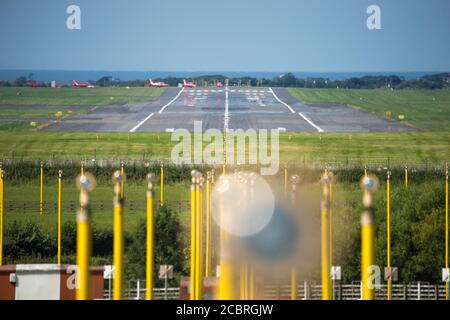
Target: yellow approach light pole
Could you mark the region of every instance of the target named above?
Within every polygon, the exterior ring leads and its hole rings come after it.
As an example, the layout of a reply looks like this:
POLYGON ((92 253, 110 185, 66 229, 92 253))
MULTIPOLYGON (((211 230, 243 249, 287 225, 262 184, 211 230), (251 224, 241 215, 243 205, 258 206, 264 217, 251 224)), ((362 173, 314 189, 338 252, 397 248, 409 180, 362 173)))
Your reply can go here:
POLYGON ((391 173, 389 170, 387 173, 386 201, 386 209, 387 215, 386 219, 387 235, 386 240, 387 238, 387 267, 389 271, 389 277, 387 280, 387 299, 391 301, 392 290, 391 267, 391 222, 390 199, 390 179, 391 173))
POLYGON ((113 221, 114 226, 113 255, 114 272, 113 293, 113 300, 121 300, 123 297, 123 248, 124 244, 123 233, 123 198, 121 197, 122 185, 124 177, 120 171, 116 171, 113 176, 114 186, 114 191, 115 195, 113 204, 114 206, 113 215, 114 213, 113 221))
POLYGON ((146 300, 153 300, 153 277, 154 255, 154 211, 153 190, 153 186, 156 179, 154 173, 147 174, 147 192, 146 196, 147 200, 147 231, 146 239, 147 243, 146 260, 146 300))
POLYGON ((78 288, 76 292, 76 300, 88 300, 91 298, 90 275, 90 266, 89 261, 92 249, 91 228, 91 216, 89 204, 89 194, 95 187, 96 182, 93 176, 89 174, 85 174, 77 178, 77 185, 80 190, 80 208, 77 214, 77 246, 76 261, 78 269, 78 288))
POLYGON ((44 174, 44 169, 43 167, 44 165, 42 161, 40 163, 40 198, 39 207, 40 213, 42 216, 43 212, 43 192, 44 174))
MULTIPOLYGON (((122 179, 121 184, 120 196, 123 200, 125 194, 125 190, 124 179, 122 179)), ((121 167, 120 172, 123 178, 125 175, 124 167, 124 163, 122 160, 121 163, 121 167)))
POLYGON ((197 226, 196 221, 197 215, 196 217, 197 211, 197 176, 198 174, 196 170, 193 170, 191 173, 192 178, 191 191, 191 241, 190 264, 190 300, 196 300, 196 271, 197 249, 196 243, 197 226))
POLYGON ((81 168, 80 173, 81 171, 81 176, 85 175, 84 174, 84 165, 85 164, 81 163, 81 168))
POLYGON ((212 244, 211 243, 212 239, 211 208, 211 187, 212 173, 207 171, 206 188, 206 236, 205 267, 205 276, 206 278, 210 277, 211 261, 211 248, 212 244))
POLYGON ((361 186, 364 190, 363 203, 365 210, 362 214, 361 219, 361 268, 362 290, 362 300, 375 300, 375 287, 374 283, 370 283, 373 268, 375 261, 375 225, 373 207, 373 192, 375 192, 379 185, 378 180, 375 176, 368 175, 361 180, 361 186))
MULTIPOLYGON (((446 168, 445 195, 445 266, 448 271, 449 265, 449 184, 448 180, 449 176, 448 165, 446 168)), ((446 286, 446 300, 450 300, 449 285, 449 281, 446 281, 445 288, 446 286)))
MULTIPOLYGON (((297 272, 296 267, 295 265, 291 267, 291 300, 296 300, 298 299, 297 280, 297 272)), ((291 203, 293 208, 295 209, 296 205, 296 198, 297 186, 300 182, 300 177, 297 175, 293 175, 290 180, 291 180, 292 189, 291 198, 291 203)))
POLYGON ((57 211, 58 217, 58 251, 57 258, 58 264, 61 264, 62 240, 61 238, 62 220, 62 170, 58 170, 58 194, 57 199, 58 207, 57 211))
POLYGON ((405 168, 405 189, 409 188, 408 187, 408 166, 406 163, 405 168))
POLYGON ((0 161, 0 266, 4 265, 3 264, 3 240, 4 214, 4 172, 2 167, 2 163, 0 161))
POLYGON ((160 206, 163 206, 164 204, 164 166, 165 165, 161 164, 160 173, 160 206))
POLYGON ((330 260, 330 250, 329 246, 330 242, 329 235, 330 235, 329 218, 329 194, 331 179, 331 177, 326 170, 322 178, 323 186, 323 194, 324 198, 321 204, 321 252, 322 274, 322 300, 331 300, 331 277, 330 273, 331 269, 330 260))
POLYGON ((196 261, 196 300, 203 300, 203 274, 204 276, 203 267, 203 188, 204 180, 203 176, 199 173, 197 180, 196 203, 197 203, 196 210, 196 246, 197 250, 196 261))

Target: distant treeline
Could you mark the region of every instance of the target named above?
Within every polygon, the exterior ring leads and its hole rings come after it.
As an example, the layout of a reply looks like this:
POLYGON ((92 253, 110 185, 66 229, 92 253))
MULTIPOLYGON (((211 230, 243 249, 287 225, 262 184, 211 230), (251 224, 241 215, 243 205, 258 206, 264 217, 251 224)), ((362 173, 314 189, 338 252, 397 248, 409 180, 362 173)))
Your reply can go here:
MULTIPOLYGON (((211 75, 194 77, 186 80, 192 80, 199 86, 210 86, 219 81, 223 83, 228 79, 229 86, 254 86, 277 87, 321 88, 365 89, 380 89, 384 88, 399 89, 450 89, 450 73, 441 73, 428 75, 408 80, 402 77, 396 75, 384 76, 367 76, 350 78, 342 80, 337 80, 326 78, 297 78, 293 73, 288 73, 271 79, 250 77, 228 78, 222 75, 211 75)), ((128 87, 143 87, 148 80, 142 80, 124 81, 108 76, 104 76, 98 80, 89 82, 97 86, 104 87, 115 86, 128 87)), ((35 81, 29 77, 22 76, 13 81, 0 81, 0 86, 6 87, 11 86, 23 87, 29 85, 30 81, 35 81)), ((173 77, 166 78, 158 78, 152 80, 165 82, 171 86, 178 86, 185 78, 173 77)), ((40 81, 39 86, 45 87, 51 84, 40 81)), ((67 87, 71 84, 65 84, 67 87)))

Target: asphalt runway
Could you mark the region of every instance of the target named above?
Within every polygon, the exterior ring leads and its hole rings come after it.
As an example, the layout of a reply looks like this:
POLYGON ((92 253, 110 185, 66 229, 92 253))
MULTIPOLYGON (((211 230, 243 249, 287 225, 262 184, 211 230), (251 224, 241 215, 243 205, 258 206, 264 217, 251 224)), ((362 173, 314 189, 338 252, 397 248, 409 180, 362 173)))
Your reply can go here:
POLYGON ((240 87, 218 88, 206 87, 208 88, 169 88, 159 97, 151 101, 143 103, 132 103, 99 107, 87 114, 68 117, 46 127, 44 131, 82 131, 145 132, 170 132, 177 129, 186 129, 193 132, 194 126, 194 121, 202 121, 202 130, 215 129, 224 130, 241 129, 245 130, 252 129, 274 129, 289 132, 373 132, 396 131, 410 131, 415 130, 405 125, 351 107, 339 105, 308 105, 296 100, 283 88, 260 88, 240 87))

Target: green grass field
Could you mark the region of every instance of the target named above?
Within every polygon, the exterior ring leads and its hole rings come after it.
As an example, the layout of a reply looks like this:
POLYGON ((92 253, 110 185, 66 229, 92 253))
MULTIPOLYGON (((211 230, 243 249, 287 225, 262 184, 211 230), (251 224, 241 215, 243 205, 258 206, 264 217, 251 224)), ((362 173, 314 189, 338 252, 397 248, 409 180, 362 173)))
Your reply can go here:
MULTIPOLYGON (((403 164, 407 162, 413 164, 432 164, 441 165, 450 159, 450 132, 409 132, 407 133, 285 133, 280 135, 280 162, 294 162, 298 164, 306 164, 331 163, 357 165, 372 164, 403 164)), ((171 133, 59 133, 41 132, 37 133, 27 132, 3 132, 0 136, 0 159, 55 160, 75 160, 90 159, 94 157, 98 159, 159 160, 170 160, 171 151, 175 143, 170 141, 171 133)))
POLYGON ((337 103, 352 106, 379 115, 384 116, 386 112, 392 112, 393 119, 398 119, 398 115, 404 115, 406 121, 416 127, 424 130, 439 131, 450 131, 450 91, 448 90, 383 90, 359 90, 337 89, 308 89, 290 88, 289 90, 292 95, 299 100, 306 103, 337 103))
POLYGON ((118 104, 130 102, 143 102, 160 95, 166 89, 160 88, 155 88, 133 87, 128 88, 124 87, 106 87, 84 88, 76 88, 72 87, 66 88, 52 88, 2 87, 0 90, 0 104, 27 105, 71 106, 98 106, 111 104, 113 103, 118 104))
POLYGON ((88 112, 95 106, 101 106, 111 104, 122 104, 130 102, 141 102, 148 101, 155 97, 159 96, 165 90, 160 88, 148 88, 134 87, 128 89, 124 87, 69 88, 36 88, 0 87, 0 131, 27 131, 56 119, 56 113, 61 112, 63 116, 68 116, 76 114, 83 114, 88 112))

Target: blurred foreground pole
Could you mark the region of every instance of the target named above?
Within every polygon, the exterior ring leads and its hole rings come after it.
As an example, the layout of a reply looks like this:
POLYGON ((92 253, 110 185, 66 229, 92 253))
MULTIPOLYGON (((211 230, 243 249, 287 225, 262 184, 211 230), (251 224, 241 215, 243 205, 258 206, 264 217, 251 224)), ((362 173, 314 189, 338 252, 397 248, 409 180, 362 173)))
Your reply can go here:
POLYGON ((164 204, 164 166, 165 165, 161 164, 160 173, 160 206, 163 206, 164 204))
POLYGON ((84 165, 82 161, 81 166, 81 168, 80 173, 81 171, 81 176, 85 175, 84 174, 84 165))
POLYGON ((330 242, 329 235, 330 235, 329 218, 329 194, 331 178, 326 170, 323 176, 323 194, 324 198, 321 204, 321 253, 322 275, 322 300, 331 300, 331 278, 330 273, 331 269, 330 260, 330 250, 329 246, 330 242))
POLYGON ((61 239, 62 219, 62 170, 58 170, 58 185, 57 205, 58 234, 58 245, 57 260, 58 264, 61 264, 61 257, 62 247, 61 243, 62 243, 61 239))
POLYGON ((146 300, 153 300, 153 277, 154 255, 154 211, 153 190, 153 186, 155 179, 155 175, 151 173, 147 175, 147 192, 146 196, 147 204, 147 214, 146 245, 146 300))
POLYGON ((123 199, 121 196, 122 189, 122 185, 124 177, 120 171, 116 171, 113 176, 114 186, 114 191, 115 195, 113 205, 114 205, 113 214, 113 225, 114 232, 113 247, 113 257, 114 271, 113 294, 113 300, 121 300, 123 297, 123 247, 124 243, 123 236, 123 199))
POLYGON ((89 193, 95 188, 95 179, 90 175, 81 175, 77 180, 77 184, 80 189, 80 208, 77 214, 77 244, 76 261, 78 269, 78 288, 76 292, 76 300, 88 300, 91 298, 90 275, 90 266, 89 261, 92 249, 91 228, 91 216, 89 204, 89 193))
POLYGON ((374 214, 372 206, 373 204, 372 193, 378 188, 378 181, 376 177, 366 176, 361 180, 361 185, 364 190, 363 203, 365 210, 362 214, 361 219, 361 268, 362 290, 362 300, 375 300, 375 286, 371 279, 373 268, 375 261, 375 229, 374 214))
POLYGON ((194 169, 191 174, 192 175, 191 194, 191 235, 190 270, 190 300, 196 300, 196 283, 195 279, 196 273, 196 257, 197 253, 196 242, 196 215, 197 209, 196 198, 197 180, 196 175, 197 177, 197 173, 194 169))
MULTIPOLYGON (((449 176, 448 165, 446 168, 445 195, 445 229, 446 227, 445 234, 445 266, 447 270, 449 267, 449 184, 448 180, 449 176)), ((449 281, 447 281, 445 285, 446 285, 446 300, 450 299, 449 285, 449 281)))
POLYGON ((3 236, 4 216, 4 172, 2 167, 2 163, 0 161, 0 266, 4 265, 3 264, 3 236))
MULTIPOLYGON (((387 267, 390 271, 391 265, 391 222, 390 199, 390 178, 391 172, 389 171, 387 172, 386 191, 386 214, 387 212, 386 221, 386 228, 387 232, 386 236, 387 242, 387 267)), ((387 281, 387 300, 391 300, 392 296, 392 284, 391 275, 387 281)), ((405 180, 405 186, 407 186, 407 180, 405 180)), ((404 179, 407 179, 407 175, 406 178, 404 179)))
MULTIPOLYGON (((232 259, 229 236, 222 227, 220 230, 220 266, 219 285, 218 300, 234 300, 238 298, 236 294, 237 290, 235 280, 236 277, 235 270, 232 259)), ((223 226, 224 213, 224 209, 223 198, 219 199, 220 221, 221 221, 220 225, 223 226)))
POLYGON ((195 278, 196 280, 196 300, 203 300, 203 274, 204 276, 203 267, 203 189, 204 179, 199 172, 197 177, 196 200, 196 254, 196 274, 195 278))
POLYGON ((40 213, 42 216, 43 212, 43 190, 44 176, 43 161, 41 161, 40 164, 40 198, 39 207, 40 213))

